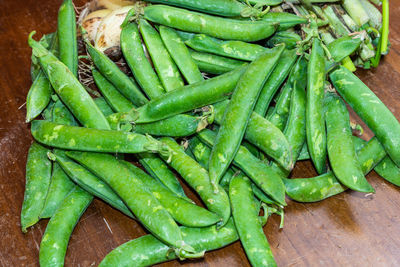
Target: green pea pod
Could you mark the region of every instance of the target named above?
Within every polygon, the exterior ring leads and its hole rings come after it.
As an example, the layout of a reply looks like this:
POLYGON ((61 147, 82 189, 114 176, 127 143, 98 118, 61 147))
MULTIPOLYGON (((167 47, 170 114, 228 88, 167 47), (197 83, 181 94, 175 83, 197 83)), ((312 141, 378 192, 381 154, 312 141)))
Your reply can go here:
POLYGON ((93 47, 91 43, 87 40, 85 40, 86 48, 93 62, 96 67, 104 77, 108 80, 128 99, 137 107, 141 106, 148 102, 147 98, 143 94, 140 90, 136 83, 131 79, 124 73, 123 73, 113 61, 100 51, 93 47))
POLYGON ((59 124, 75 126, 79 125, 78 124, 75 119, 73 115, 69 110, 62 102, 63 101, 59 100, 57 101, 56 101, 52 110, 52 122, 59 124))
MULTIPOLYGON (((332 172, 327 173, 316 177, 310 178, 288 179, 284 178, 283 181, 286 187, 286 191, 289 197, 298 202, 315 202, 320 201, 334 195, 344 192, 347 188, 341 184, 332 172)), ((372 138, 361 150, 357 152, 357 158, 364 174, 368 174, 385 156, 385 152, 382 146, 376 138, 372 138)))
MULTIPOLYGON (((178 258, 173 253, 169 253, 171 248, 152 235, 146 235, 128 242, 111 251, 102 261, 99 265, 99 267, 110 267, 117 266, 122 267, 135 266, 139 267, 144 266, 151 266, 160 263, 172 260, 178 258)), ((203 228, 194 228, 180 227, 185 242, 199 251, 210 251, 224 247, 238 240, 238 237, 235 226, 232 219, 229 219, 228 223, 223 227, 218 230, 216 226, 212 226, 203 228)))
POLYGON ((47 193, 45 202, 42 210, 40 214, 40 218, 51 218, 54 214, 56 210, 63 201, 68 194, 74 188, 74 184, 68 177, 58 163, 54 163, 52 173, 51 179, 47 193))
MULTIPOLYGON (((286 169, 291 170, 293 166, 292 156, 290 144, 284 134, 274 125, 264 118, 253 112, 251 116, 245 132, 244 138, 252 144, 253 144, 260 149, 266 154, 278 162, 286 169)), ((215 122, 219 124, 222 122, 224 112, 229 102, 230 101, 226 100, 215 104, 214 106, 215 116, 215 122)))
POLYGON ((151 101, 137 110, 138 114, 138 119, 134 122, 139 123, 146 123, 160 120, 182 113, 211 104, 212 104, 227 98, 231 94, 237 83, 247 66, 244 66, 231 72, 194 84, 183 87, 167 93, 161 97, 158 98, 151 101))
POLYGON ((147 174, 137 167, 128 162, 123 162, 135 176, 137 176, 152 193, 160 203, 170 214, 179 224, 189 227, 206 227, 215 224, 219 221, 219 216, 182 198, 177 196, 172 192, 166 188, 160 183, 156 180, 147 175, 147 174))
MULTIPOLYGON (((42 37, 39 41, 46 49, 48 49, 57 56, 58 56, 58 43, 57 32, 52 32, 54 33, 44 34, 42 37)), ((30 70, 32 83, 34 81, 41 71, 40 63, 38 61, 35 56, 31 55, 31 68, 30 70)))
POLYGON ((278 23, 272 23, 264 21, 252 21, 228 19, 204 14, 164 5, 152 5, 146 7, 144 11, 144 17, 152 22, 178 29, 184 31, 199 33, 203 33, 217 38, 229 40, 238 40, 250 42, 262 40, 272 35, 278 27, 278 23))
POLYGON ((113 110, 117 112, 127 112, 134 108, 135 106, 116 89, 113 84, 108 81, 100 72, 95 69, 92 69, 92 72, 93 78, 98 88, 104 97, 104 98, 113 110))
POLYGON ((217 189, 220 180, 232 161, 239 147, 246 130, 247 125, 252 113, 254 106, 262 88, 276 64, 285 48, 284 45, 275 48, 263 54, 257 59, 251 63, 239 81, 237 86, 225 111, 223 119, 210 157, 209 172, 212 185, 217 189))
POLYGON ((64 266, 64 260, 69 240, 75 226, 93 199, 93 196, 76 186, 70 193, 69 193, 50 220, 47 226, 40 245, 39 258, 40 266, 64 266))
POLYGON ((100 152, 125 153, 137 153, 151 151, 163 150, 166 148, 160 142, 150 137, 134 133, 129 133, 120 131, 106 130, 102 130, 80 127, 56 124, 48 121, 40 120, 36 120, 32 122, 31 131, 34 138, 39 142, 49 146, 65 149, 100 152))
MULTIPOLYGON (((280 176, 271 166, 267 165, 261 160, 252 155, 247 149, 242 146, 240 146, 238 151, 234 157, 233 164, 239 168, 261 189, 266 194, 282 205, 286 205, 285 198, 285 188, 280 176)), ((216 137, 216 133, 210 130, 206 129, 197 134, 199 138, 209 146, 211 147, 214 145, 214 141, 216 137)))
POLYGON ((47 156, 48 149, 42 146, 37 143, 33 143, 29 149, 26 167, 26 181, 24 199, 21 212, 21 223, 22 231, 26 233, 28 227, 32 226, 39 221, 40 214, 44 206, 51 178, 51 173, 52 165, 47 156))
POLYGON ((189 85, 194 83, 203 81, 204 79, 199 69, 192 58, 188 49, 185 44, 180 38, 174 29, 163 26, 160 26, 159 30, 161 38, 163 42, 169 53, 175 62, 177 66, 188 83, 189 85))
POLYGON ((308 152, 308 147, 306 142, 305 142, 301 150, 297 160, 300 161, 305 160, 309 160, 310 158, 310 156, 308 152))
POLYGON ((261 20, 272 23, 279 23, 278 31, 283 31, 293 27, 299 24, 304 24, 308 23, 308 19, 300 16, 285 12, 269 12, 261 18, 261 20))
POLYGON ((315 38, 313 42, 312 49, 307 71, 307 95, 306 118, 306 132, 308 148, 311 158, 318 173, 321 174, 326 171, 326 158, 327 154, 326 149, 326 133, 323 107, 325 75, 325 54, 320 39, 315 38))
POLYGON ((355 111, 374 133, 396 165, 400 167, 400 125, 397 119, 391 112, 373 92, 359 79, 353 74, 353 73, 342 67, 341 67, 330 74, 330 78, 333 84, 339 93, 344 99, 355 111))
POLYGON ((232 207, 232 214, 239 236, 241 242, 248 258, 252 266, 277 266, 268 242, 259 219, 258 212, 251 204, 254 199, 250 180, 246 177, 242 175, 238 175, 232 179, 229 188, 229 195, 232 207))
POLYGON ((209 210, 219 215, 220 221, 217 225, 221 227, 226 224, 230 216, 230 208, 228 196, 224 190, 219 190, 219 192, 214 194, 207 171, 203 168, 193 159, 187 155, 185 153, 181 147, 171 138, 162 138, 161 140, 164 144, 168 145, 172 152, 170 157, 161 155, 164 160, 181 175, 184 180, 197 192, 209 210))
POLYGON ((279 31, 270 38, 268 40, 266 43, 266 46, 271 47, 273 47, 279 44, 283 43, 285 44, 287 49, 292 49, 296 47, 298 42, 302 40, 300 36, 297 33, 289 31, 279 31))
POLYGON ((150 153, 138 153, 137 156, 140 163, 148 173, 156 179, 160 181, 163 185, 169 189, 177 195, 189 201, 191 201, 185 194, 183 189, 175 175, 168 167, 157 155, 150 153))
POLYGON ((78 70, 78 49, 76 29, 76 19, 75 8, 72 0, 64 0, 60 7, 58 14, 58 25, 57 32, 59 43, 59 53, 60 61, 64 63, 77 78, 78 70))
POLYGON ((166 209, 162 207, 160 203, 157 199, 149 190, 137 175, 133 173, 126 166, 111 155, 106 154, 82 152, 76 152, 71 151, 66 152, 67 156, 79 162, 108 184, 121 198, 138 219, 151 233, 164 242, 176 249, 175 253, 179 256, 184 257, 185 252, 191 254, 192 252, 194 257, 203 255, 203 253, 198 254, 189 246, 183 241, 181 231, 166 209))
POLYGON ((114 111, 112 109, 103 97, 98 97, 94 99, 94 101, 104 115, 104 116, 108 116, 114 113, 114 111))
POLYGON ((343 101, 336 94, 329 93, 326 97, 325 101, 326 109, 325 120, 326 118, 328 153, 330 162, 335 176, 346 186, 354 190, 362 192, 374 192, 374 190, 368 182, 363 174, 361 167, 358 163, 354 146, 352 140, 352 134, 350 128, 350 118, 346 107, 343 101))
POLYGON ((226 73, 242 66, 247 63, 241 61, 229 58, 218 56, 213 54, 198 52, 190 49, 190 53, 194 61, 197 65, 200 71, 211 74, 218 75, 226 73))
MULTIPOLYGON (((271 6, 275 6, 280 4, 284 1, 282 0, 248 0, 248 4, 249 3, 253 5, 257 5, 271 6)), ((247 3, 247 1, 245 0, 239 0, 239 1, 247 3)))
POLYGON ((61 167, 71 180, 77 184, 83 189, 89 193, 101 199, 113 207, 119 210, 131 218, 135 218, 133 214, 120 198, 113 190, 110 186, 85 168, 79 164, 70 159, 66 156, 64 151, 60 150, 55 150, 53 155, 51 155, 61 167))
POLYGON ((165 91, 157 75, 153 69, 149 61, 146 56, 143 48, 141 39, 137 24, 133 22, 123 24, 121 33, 120 38, 121 45, 121 49, 125 59, 129 66, 136 80, 149 98, 150 99, 157 97, 163 94, 165 91))
POLYGON ((335 40, 327 45, 327 47, 332 57, 335 62, 339 62, 341 61, 348 56, 352 55, 360 46, 362 42, 361 36, 359 35, 357 36, 344 36, 335 40))
POLYGON ((264 203, 274 205, 272 204, 276 205, 278 204, 279 206, 279 203, 277 203, 264 193, 258 186, 253 183, 251 186, 254 194, 258 199, 264 203))
POLYGON ((29 39, 29 45, 32 47, 33 53, 40 61, 43 70, 45 70, 46 75, 55 91, 61 99, 82 125, 89 128, 110 129, 110 127, 106 119, 85 89, 69 69, 52 54, 37 42, 32 39, 34 32, 31 32, 29 39))
POLYGON ((255 106, 254 111, 255 112, 264 117, 266 113, 272 99, 276 92, 280 87, 287 77, 296 61, 297 57, 295 48, 292 50, 285 50, 282 54, 276 66, 264 86, 262 90, 255 106))
POLYGON ((252 61, 258 58, 262 54, 269 50, 261 45, 256 44, 248 43, 241 41, 233 41, 231 40, 227 41, 221 40, 208 36, 204 34, 198 34, 184 43, 196 51, 202 52, 206 52, 235 59, 247 61, 252 61))

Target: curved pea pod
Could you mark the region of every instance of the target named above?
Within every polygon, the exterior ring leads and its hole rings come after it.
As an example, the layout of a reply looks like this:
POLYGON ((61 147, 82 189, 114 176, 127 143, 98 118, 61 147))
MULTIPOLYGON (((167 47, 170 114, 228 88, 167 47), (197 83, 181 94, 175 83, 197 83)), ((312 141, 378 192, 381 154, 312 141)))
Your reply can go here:
POLYGON ((40 214, 40 218, 51 218, 59 206, 63 201, 70 191, 74 188, 74 184, 65 173, 58 163, 54 163, 52 173, 51 180, 48 189, 45 202, 42 210, 40 214))
POLYGON ((170 170, 163 160, 159 158, 157 154, 147 153, 140 153, 136 155, 140 163, 149 174, 153 177, 159 181, 166 187, 177 195, 191 202, 191 200, 185 194, 183 189, 174 173, 170 170))
POLYGON ((139 29, 145 44, 150 55, 154 66, 160 79, 160 80, 164 87, 164 90, 168 92, 184 86, 184 82, 183 81, 180 73, 176 65, 162 41, 159 33, 145 20, 141 19, 139 23, 139 29))
POLYGON ((273 97, 287 77, 296 61, 297 57, 295 48, 292 50, 285 50, 282 54, 276 66, 262 89, 254 109, 254 113, 255 112, 264 117, 266 115, 268 107, 269 107, 273 97))
POLYGON ((209 171, 211 182, 213 186, 217 185, 232 161, 240 145, 257 99, 262 88, 276 64, 285 48, 284 45, 275 48, 263 54, 249 65, 246 71, 242 76, 239 81, 224 114, 218 134, 210 156, 209 171))
POLYGON ((102 94, 104 98, 113 110, 117 112, 127 112, 134 108, 135 106, 116 89, 113 84, 108 81, 100 72, 95 69, 92 69, 92 72, 93 78, 98 88, 102 94))
POLYGON ((269 12, 261 18, 261 20, 272 23, 279 23, 278 31, 283 31, 293 27, 299 24, 304 24, 308 23, 308 19, 303 17, 298 16, 290 13, 284 12, 269 12))
POLYGON ((203 81, 204 79, 199 69, 192 58, 188 49, 185 44, 181 39, 174 29, 164 26, 160 26, 159 30, 161 38, 169 53, 187 82, 188 84, 192 84, 198 82, 203 81))
POLYGON ((71 180, 77 184, 83 189, 89 193, 101 199, 113 207, 119 210, 131 218, 135 218, 133 214, 120 198, 113 190, 110 186, 103 181, 85 168, 79 164, 70 159, 66 156, 64 151, 59 150, 55 150, 53 155, 49 155, 54 158, 71 180))
MULTIPOLYGON (((288 179, 284 178, 283 181, 286 187, 286 191, 289 197, 294 200, 300 202, 317 202, 345 191, 348 188, 342 185, 332 172, 327 173, 316 177, 310 178, 288 179)), ((385 156, 385 152, 378 140, 373 138, 360 150, 357 153, 358 160, 364 174, 369 173, 385 156)))
POLYGON ((361 36, 360 35, 356 36, 352 35, 354 36, 344 36, 335 40, 327 45, 327 47, 331 55, 335 62, 339 62, 346 58, 348 56, 352 55, 360 46, 362 42, 361 36))
MULTIPOLYGON (((146 235, 128 242, 111 251, 102 261, 99 265, 99 267, 118 266, 122 267, 135 266, 149 266, 178 258, 173 253, 169 253, 170 248, 152 235, 146 235)), ((223 227, 218 230, 216 226, 212 226, 203 228, 194 228, 180 227, 185 242, 187 243, 199 251, 203 250, 210 251, 224 247, 238 240, 238 237, 235 226, 232 219, 229 219, 228 223, 223 227)))
POLYGON ((233 40, 226 41, 211 37, 204 34, 197 34, 192 38, 186 41, 185 40, 185 44, 195 50, 201 52, 206 52, 235 59, 248 61, 252 61, 258 58, 262 54, 269 50, 262 46, 257 44, 253 44, 241 41, 231 41, 233 40))
POLYGON ((231 40, 238 40, 250 42, 261 40, 266 38, 272 35, 278 27, 278 23, 272 23, 264 21, 252 21, 228 19, 204 14, 190 11, 183 9, 162 5, 152 5, 146 7, 144 13, 144 17, 152 22, 178 29, 184 31, 199 33, 203 33, 217 38, 231 40))
POLYGON ((121 49, 123 53, 124 57, 128 64, 136 80, 148 97, 151 99, 163 94, 165 91, 157 75, 153 69, 149 61, 146 56, 143 48, 142 43, 137 24, 133 22, 123 24, 120 38, 121 44, 121 49))
POLYGON ((39 142, 53 147, 65 149, 100 152, 138 153, 142 152, 162 150, 163 145, 158 141, 150 137, 139 134, 119 131, 93 129, 73 126, 61 125, 42 120, 36 120, 32 122, 31 131, 34 138, 39 142))
POLYGON ((350 128, 350 118, 346 107, 343 101, 336 95, 329 93, 325 99, 326 109, 326 115, 325 113, 326 120, 328 152, 330 162, 335 176, 346 186, 354 190, 362 192, 374 192, 374 190, 368 182, 363 174, 361 167, 358 163, 355 150, 352 139, 352 134, 350 128))
POLYGON ((277 266, 268 242, 259 219, 258 211, 252 204, 254 197, 250 180, 246 177, 242 175, 238 175, 232 179, 229 188, 229 195, 232 207, 232 214, 238 234, 247 256, 252 266, 277 266))
POLYGON ((148 102, 147 98, 143 94, 138 87, 136 83, 132 80, 124 73, 123 73, 113 61, 104 54, 98 50, 87 40, 85 40, 86 48, 94 64, 101 74, 103 74, 107 80, 109 80, 120 92, 122 94, 134 104, 134 105, 139 107, 148 102))
POLYGON ((78 49, 76 29, 76 19, 75 8, 72 0, 64 0, 60 7, 58 14, 58 26, 57 31, 59 42, 59 53, 60 61, 64 63, 76 77, 78 73, 78 49))
POLYGON ((320 40, 315 38, 313 42, 312 49, 307 71, 307 95, 306 118, 306 132, 308 148, 311 158, 318 173, 321 174, 326 171, 326 158, 327 154, 326 147, 326 129, 323 108, 325 73, 325 54, 320 40))
MULTIPOLYGON (((266 154, 277 161, 286 169, 291 170, 293 167, 293 163, 291 149, 290 145, 287 139, 283 133, 274 125, 266 119, 257 114, 258 113, 253 112, 251 116, 245 132, 244 138, 252 144, 253 144, 260 149, 266 154)), ((227 106, 229 101, 225 100, 215 104, 214 106, 215 114, 215 120, 218 124, 222 121, 224 112, 227 106)))
POLYGON ((104 115, 104 116, 108 116, 114 113, 114 112, 103 97, 97 97, 99 98, 95 98, 94 101, 104 115))
MULTIPOLYGON (((268 204, 272 204, 279 205, 278 203, 273 200, 262 191, 258 186, 253 183, 251 186, 254 194, 261 202, 268 204)), ((229 187, 229 184, 228 185, 229 187)))
POLYGON ((78 124, 75 119, 73 115, 69 110, 62 102, 63 101, 59 100, 57 101, 56 101, 52 110, 52 122, 59 124, 75 126, 79 125, 78 124))
POLYGON ((218 75, 226 73, 246 64, 245 62, 229 58, 218 56, 213 54, 198 52, 190 49, 190 53, 195 63, 201 71, 207 73, 211 74, 218 75))
POLYGON ((400 167, 400 125, 397 119, 375 94, 358 78, 353 73, 342 67, 341 67, 330 74, 330 78, 333 84, 339 93, 361 118, 374 133, 396 165, 400 167))
MULTIPOLYGON (((178 226, 165 208, 160 203, 157 199, 149 190, 137 175, 131 172, 125 164, 115 159, 112 155, 96 153, 80 152, 66 151, 67 156, 79 162, 108 184, 121 198, 138 219, 151 233, 174 249, 178 256, 185 257, 184 255, 194 253, 194 250, 183 241, 181 232, 178 226)), ((203 255, 195 253, 194 257, 203 255)))
POLYGON ((215 214, 182 198, 177 196, 166 188, 160 183, 154 179, 149 176, 141 170, 130 163, 126 162, 123 162, 135 176, 137 176, 152 193, 160 203, 171 215, 179 224, 189 227, 206 227, 217 223, 220 218, 215 214))
MULTIPOLYGON (((283 183, 281 179, 281 175, 276 172, 272 167, 266 164, 261 160, 257 158, 253 155, 244 147, 240 146, 233 160, 233 164, 242 170, 259 188, 263 190, 263 192, 272 198, 277 202, 282 205, 286 206, 285 197, 285 188, 283 183)), ((197 134, 199 138, 209 146, 211 147, 214 145, 214 141, 216 137, 216 133, 207 129, 205 129, 197 134)))
POLYGON ((292 49, 296 47, 297 43, 301 41, 302 40, 300 36, 297 33, 289 31, 279 31, 270 38, 268 40, 265 45, 269 47, 273 47, 276 45, 283 43, 285 44, 287 49, 292 49))
POLYGON ((75 226, 93 199, 93 196, 77 186, 69 193, 48 223, 40 245, 39 258, 40 266, 64 266, 64 260, 69 240, 75 226))
POLYGON ((164 144, 168 145, 172 152, 170 157, 161 155, 164 160, 181 175, 184 180, 197 192, 202 200, 209 210, 217 214, 221 218, 217 225, 220 227, 226 224, 230 216, 230 208, 228 196, 224 190, 219 190, 219 193, 214 193, 209 177, 208 172, 203 168, 193 159, 190 156, 186 155, 182 148, 171 138, 162 138, 161 140, 164 144))
POLYGON ((139 123, 146 123, 160 120, 182 113, 211 104, 212 104, 227 98, 231 94, 237 83, 247 66, 243 66, 231 72, 194 84, 179 88, 151 101, 137 110, 138 114, 138 119, 134 122, 139 123))
POLYGON ((80 83, 70 70, 52 54, 37 42, 32 39, 33 31, 29 38, 29 45, 32 47, 33 53, 40 61, 42 68, 45 72, 54 90, 80 123, 86 127, 102 129, 111 129, 106 119, 86 90, 80 83))
POLYGON ((47 156, 48 149, 35 142, 31 146, 28 153, 28 157, 26 167, 26 181, 24 197, 21 213, 21 224, 22 230, 25 234, 27 228, 36 224, 39 220, 40 214, 44 206, 51 178, 51 173, 52 165, 47 156))

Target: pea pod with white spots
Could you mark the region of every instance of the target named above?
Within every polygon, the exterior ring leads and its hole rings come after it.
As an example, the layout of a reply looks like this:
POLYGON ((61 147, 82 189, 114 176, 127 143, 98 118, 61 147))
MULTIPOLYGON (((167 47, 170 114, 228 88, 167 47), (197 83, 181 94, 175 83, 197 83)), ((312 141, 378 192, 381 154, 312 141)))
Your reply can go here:
POLYGON ((160 203, 136 174, 132 173, 126 165, 116 159, 112 155, 96 153, 70 151, 66 152, 67 156, 79 162, 108 184, 121 198, 126 204, 138 220, 155 236, 173 248, 178 256, 183 258, 188 257, 201 257, 203 253, 195 253, 194 249, 189 246, 183 241, 181 232, 178 226, 165 208, 160 203))
POLYGON ((144 17, 152 22, 178 29, 184 31, 199 33, 203 33, 217 38, 229 40, 238 40, 250 42, 262 40, 272 35, 276 30, 279 24, 277 23, 272 23, 260 20, 260 21, 237 20, 218 17, 204 14, 164 5, 152 5, 146 7, 144 11, 144 17))
POLYGON ((330 79, 338 92, 375 134, 379 141, 384 147, 388 154, 398 167, 400 167, 400 123, 392 113, 372 91, 356 76, 351 72, 341 66, 340 68, 334 71, 330 75, 330 79))
POLYGON ((291 13, 283 12, 269 12, 260 19, 271 23, 279 23, 278 31, 281 31, 286 30, 295 26, 299 24, 306 24, 308 21, 308 19, 304 17, 298 16, 291 13))
POLYGON ((246 177, 242 175, 238 175, 232 179, 229 188, 229 193, 232 209, 232 213, 236 228, 247 256, 252 266, 277 266, 273 255, 259 219, 258 212, 252 204, 254 200, 254 195, 251 186, 250 180, 246 177))

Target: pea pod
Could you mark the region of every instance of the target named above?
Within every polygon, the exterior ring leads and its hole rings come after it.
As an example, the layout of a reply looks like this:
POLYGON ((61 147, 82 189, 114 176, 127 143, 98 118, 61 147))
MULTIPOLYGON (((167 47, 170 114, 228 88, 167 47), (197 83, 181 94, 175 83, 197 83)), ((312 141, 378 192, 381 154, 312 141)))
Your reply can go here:
POLYGON ((206 52, 235 59, 247 61, 252 61, 258 58, 262 54, 269 50, 261 45, 248 43, 241 41, 234 41, 230 40, 226 41, 218 39, 208 36, 204 34, 198 34, 184 43, 196 51, 202 52, 206 52))
POLYGON ((330 74, 330 78, 338 92, 344 99, 356 112, 367 125, 374 133, 396 165, 400 167, 400 125, 397 119, 375 94, 359 79, 352 73, 342 67, 341 67, 330 74))
POLYGON ((184 31, 200 33, 203 33, 217 38, 231 40, 238 40, 250 42, 261 40, 271 36, 275 31, 279 24, 262 21, 252 21, 228 19, 204 14, 190 11, 183 9, 162 5, 152 5, 146 7, 144 11, 144 17, 152 22, 178 29, 184 31))
POLYGON ((89 193, 101 199, 113 207, 119 210, 131 218, 135 218, 131 211, 129 209, 124 203, 118 195, 114 192, 110 186, 85 168, 79 164, 70 159, 66 156, 64 151, 60 150, 55 150, 54 154, 50 154, 51 158, 57 162, 68 176, 69 178, 77 184, 83 189, 89 193))
POLYGON ((232 207, 232 214, 239 236, 241 242, 245 250, 247 256, 252 266, 277 266, 275 261, 267 239, 264 232, 258 216, 258 211, 250 204, 254 201, 254 196, 252 190, 250 180, 246 177, 242 175, 238 175, 232 179, 229 188, 229 195, 232 207))
MULTIPOLYGON (((247 149, 242 146, 240 146, 237 152, 233 161, 233 164, 242 170, 259 188, 263 190, 263 192, 272 198, 281 205, 286 205, 285 198, 285 188, 283 183, 281 179, 281 175, 276 172, 271 166, 267 165, 261 160, 252 155, 247 149)), ((216 137, 216 133, 215 133, 210 130, 206 129, 198 133, 198 137, 204 142, 211 147, 214 145, 214 141, 216 137)))
POLYGON ((335 62, 339 62, 346 58, 348 56, 352 55, 360 46, 362 42, 361 36, 359 35, 357 36, 344 36, 335 40, 327 45, 327 47, 332 57, 335 62))
POLYGON ((108 184, 122 199, 133 213, 148 230, 158 238, 174 248, 177 255, 184 258, 186 253, 188 257, 194 256, 194 257, 203 255, 194 253, 194 250, 183 241, 180 229, 167 211, 147 188, 138 176, 130 171, 124 164, 120 162, 111 155, 105 154, 82 152, 73 152, 71 151, 66 153, 68 156, 82 164, 108 184))
POLYGON ((243 137, 254 106, 262 88, 276 64, 281 55, 284 50, 284 45, 275 48, 263 54, 256 60, 251 63, 239 81, 237 86, 225 111, 223 120, 210 156, 209 171, 211 182, 215 189, 226 170, 233 159, 239 147, 243 137))
POLYGON ((326 172, 326 158, 327 154, 326 149, 326 133, 323 106, 325 74, 325 54, 319 39, 315 38, 313 42, 312 49, 307 71, 307 95, 306 118, 306 132, 308 148, 311 158, 318 173, 320 174, 326 172))
POLYGON ((73 115, 69 110, 62 102, 61 100, 57 100, 54 105, 52 109, 52 120, 54 123, 66 125, 77 126, 78 124, 75 119, 73 115))
POLYGON ((55 91, 64 103, 70 110, 82 125, 89 128, 108 129, 110 128, 106 119, 85 89, 69 69, 53 55, 41 45, 32 39, 34 32, 31 32, 29 39, 29 45, 32 47, 33 53, 40 61, 40 63, 55 91))
MULTIPOLYGON (((44 34, 42 37, 39 41, 43 46, 57 56, 58 56, 58 43, 57 32, 52 32, 54 33, 44 34)), ((30 71, 31 77, 31 81, 34 82, 34 81, 41 71, 40 63, 38 61, 35 56, 31 55, 31 67, 30 71)))
POLYGON ((287 49, 292 49, 296 47, 298 42, 302 40, 300 36, 297 33, 289 31, 279 31, 270 38, 268 40, 265 44, 269 47, 273 47, 276 45, 283 43, 285 44, 287 49))
POLYGON ((300 161, 305 160, 309 160, 310 158, 310 156, 308 152, 308 148, 307 143, 304 143, 304 144, 300 152, 298 159, 300 161))
POLYGON ((22 230, 25 234, 27 228, 35 224, 39 221, 40 214, 44 206, 49 185, 50 185, 52 164, 47 157, 47 149, 37 143, 33 143, 29 149, 26 167, 26 181, 24 199, 21 212, 21 224, 22 230))
POLYGON ((94 101, 104 115, 104 116, 108 116, 114 113, 114 112, 103 97, 97 97, 99 98, 95 98, 94 101))
POLYGON ((150 55, 155 68, 160 79, 166 91, 168 92, 184 86, 184 84, 179 71, 163 43, 159 34, 145 19, 141 19, 139 25, 139 29, 142 35, 145 44, 150 55))
POLYGON ((123 162, 129 169, 133 174, 139 178, 152 193, 160 203, 171 215, 179 224, 189 227, 206 227, 215 224, 219 221, 219 216, 211 212, 188 201, 177 196, 173 193, 167 189, 160 183, 154 179, 149 176, 137 167, 127 162, 123 162))
POLYGON ((76 186, 70 193, 69 193, 48 223, 40 245, 39 258, 40 266, 64 266, 64 260, 69 240, 75 226, 93 199, 93 196, 76 186))
MULTIPOLYGON (((290 170, 293 166, 292 155, 290 145, 287 139, 281 131, 266 119, 253 112, 251 116, 245 132, 244 138, 248 141, 253 144, 260 149, 266 154, 277 161, 286 169, 290 170)), ((215 120, 219 125, 222 121, 224 112, 227 106, 229 101, 225 100, 215 104, 214 106, 215 114, 215 120)))
POLYGON ((161 97, 158 98, 151 101, 137 110, 138 114, 138 119, 134 122, 139 123, 146 123, 160 120, 201 107, 218 102, 228 97, 235 87, 240 77, 246 69, 246 65, 240 68, 226 74, 206 80, 202 82, 186 86, 167 93, 161 97))
POLYGON ((59 53, 60 61, 64 63, 77 78, 78 70, 78 49, 76 29, 76 19, 75 8, 73 4, 72 0, 64 0, 60 7, 58 14, 58 25, 57 32, 59 43, 59 53))
MULTIPOLYGON (((139 84, 143 90, 150 99, 154 98, 164 93, 164 89, 157 75, 153 69, 149 61, 146 56, 143 48, 141 39, 137 24, 133 22, 122 24, 122 29, 120 37, 121 47, 124 57, 132 72, 136 80, 139 84)), ((127 15, 128 20, 130 15, 127 15)))
POLYGON ((220 227, 226 224, 230 215, 230 208, 228 196, 224 190, 219 190, 219 193, 214 193, 211 185, 207 171, 198 164, 195 160, 188 156, 174 140, 170 138, 162 138, 161 140, 164 144, 168 145, 172 152, 170 157, 161 155, 164 160, 181 175, 184 180, 197 192, 209 210, 219 215, 220 221, 217 225, 220 227))
POLYGON ((192 58, 190 54, 188 49, 175 30, 161 25, 159 29, 161 38, 165 46, 179 69, 189 85, 194 83, 203 81, 204 79, 199 69, 192 58))
MULTIPOLYGON (((128 242, 111 251, 102 261, 99 265, 99 267, 107 267, 118 266, 122 267, 135 266, 139 267, 144 266, 149 266, 172 260, 178 258, 173 253, 169 253, 170 248, 158 239, 152 235, 146 235, 128 242)), ((194 228, 180 227, 185 242, 193 247, 198 251, 209 251, 221 248, 230 244, 238 240, 238 237, 235 226, 232 219, 229 219, 228 223, 223 227, 218 230, 216 226, 212 226, 203 228, 194 228)))
POLYGON ((282 54, 276 66, 264 86, 262 90, 255 106, 254 111, 255 112, 264 117, 266 113, 272 99, 276 92, 280 87, 289 74, 293 65, 295 64, 297 57, 295 48, 292 50, 285 50, 282 54))
POLYGON ((299 24, 306 24, 308 21, 308 19, 300 16, 285 12, 269 12, 261 18, 261 20, 272 23, 279 23, 278 31, 283 31, 293 27, 299 24))
MULTIPOLYGON (((320 201, 334 195, 344 192, 347 188, 341 184, 332 172, 327 173, 313 178, 308 178, 288 179, 284 178, 283 181, 286 187, 286 191, 289 197, 296 201, 303 202, 315 202, 320 201)), ((385 152, 382 146, 376 138, 372 138, 357 154, 358 160, 364 174, 368 174, 385 156, 385 152)))
POLYGON ((61 125, 46 121, 40 120, 36 120, 32 122, 31 131, 34 138, 39 142, 53 147, 65 149, 72 149, 84 151, 123 153, 137 153, 149 151, 156 151, 159 149, 164 150, 162 144, 156 140, 150 137, 134 133, 130 133, 118 131, 93 129, 73 126, 61 125))
POLYGON ((211 74, 218 75, 226 73, 242 66, 247 63, 241 61, 229 58, 219 56, 207 53, 198 52, 190 49, 190 53, 194 61, 200 70, 200 71, 211 74))

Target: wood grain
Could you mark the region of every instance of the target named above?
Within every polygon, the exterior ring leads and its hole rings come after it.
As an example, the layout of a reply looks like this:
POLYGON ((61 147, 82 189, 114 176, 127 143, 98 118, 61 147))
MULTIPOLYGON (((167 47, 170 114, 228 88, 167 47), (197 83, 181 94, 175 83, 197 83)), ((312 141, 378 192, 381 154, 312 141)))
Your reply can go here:
MULTIPOLYGON (((400 266, 400 190, 382 179, 373 172, 367 177, 376 190, 376 194, 369 196, 355 192, 346 192, 319 203, 309 204, 296 203, 289 200, 285 215, 285 228, 279 231, 279 218, 274 216, 268 221, 265 231, 279 266, 400 266)), ((30 31, 37 30, 39 35, 55 31, 57 11, 61 1, 0 0, 0 56, 2 60, 0 67, 0 191, 0 266, 38 266, 38 254, 41 237, 48 221, 43 220, 23 235, 20 229, 20 211, 23 199, 25 180, 25 165, 27 152, 32 140, 29 129, 29 125, 24 123, 25 109, 24 105, 26 95, 31 83, 29 71, 31 51, 27 44, 27 37, 30 31)), ((99 200, 95 200, 79 222, 71 238, 66 258, 66 266, 96 266, 107 253, 122 243, 145 234, 145 230, 139 224, 114 210, 99 200)), ((358 74, 367 85, 376 93, 398 118, 400 117, 400 0, 391 0, 391 50, 378 69, 369 71, 359 70, 358 74)), ((184 263, 173 261, 159 266, 250 266, 247 260, 239 241, 226 248, 207 253, 204 260, 191 261, 184 263)), ((316 174, 308 161, 297 165, 293 177, 311 177, 316 174)), ((82 5, 84 1, 75 1, 76 5, 82 5)))

